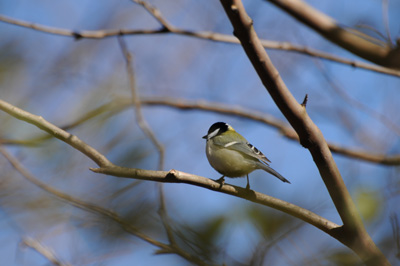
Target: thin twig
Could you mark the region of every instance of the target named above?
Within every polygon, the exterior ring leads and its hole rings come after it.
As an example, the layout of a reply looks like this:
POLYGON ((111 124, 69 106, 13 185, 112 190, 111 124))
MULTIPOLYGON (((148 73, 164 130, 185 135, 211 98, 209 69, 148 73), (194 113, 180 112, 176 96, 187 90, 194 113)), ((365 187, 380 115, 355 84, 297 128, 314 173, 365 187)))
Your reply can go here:
POLYGON ((141 103, 137 92, 137 88, 135 80, 135 75, 133 67, 132 56, 130 52, 128 51, 126 43, 121 35, 118 39, 119 44, 126 63, 127 72, 129 76, 130 85, 132 97, 132 101, 135 109, 136 116, 136 120, 139 126, 142 130, 152 142, 159 151, 159 159, 158 170, 164 170, 164 163, 165 151, 164 147, 160 141, 156 137, 144 117, 141 108, 141 103))
POLYGON ((390 220, 392 228, 396 251, 396 258, 399 259, 400 259, 400 233, 398 217, 396 213, 392 213, 390 216, 390 220))
POLYGON ((265 241, 268 239, 262 239, 260 243, 256 249, 250 262, 250 265, 264 265, 268 264, 265 261, 266 256, 270 249, 277 245, 277 244, 283 240, 288 237, 288 235, 293 233, 299 229, 305 224, 301 223, 298 223, 295 225, 290 227, 278 236, 273 239, 268 241, 269 242, 265 241), (255 264, 256 260, 259 260, 259 263, 255 264))
POLYGON ((26 237, 22 240, 21 244, 29 247, 33 249, 43 256, 50 262, 55 265, 60 266, 71 266, 71 264, 69 263, 65 263, 58 259, 54 252, 49 248, 45 246, 38 241, 30 237, 26 237))
MULTIPOLYGON (((233 36, 209 31, 194 31, 177 28, 168 23, 169 24, 164 23, 162 29, 124 29, 102 30, 91 31, 87 30, 75 31, 68 29, 57 28, 39 24, 16 19, 6 16, 0 14, 0 21, 11 24, 51 34, 76 38, 77 39, 101 39, 111 37, 127 35, 137 35, 160 34, 170 33, 180 35, 219 42, 239 44, 238 39, 233 36), (166 24, 171 27, 166 28, 166 24)), ((294 52, 334 62, 384 74, 400 77, 400 71, 393 69, 348 59, 307 47, 293 44, 288 42, 279 42, 267 40, 261 40, 263 46, 268 49, 274 49, 294 52)))
POLYGON ((394 47, 393 42, 390 31, 389 14, 389 0, 382 0, 382 13, 384 25, 386 33, 387 45, 388 45, 392 48, 394 47))
POLYGON ((131 1, 142 6, 164 27, 166 31, 173 32, 177 29, 165 19, 159 9, 158 9, 145 1, 139 0, 133 0, 131 1))
POLYGON ((330 76, 325 68, 321 62, 316 60, 316 64, 319 69, 322 76, 329 84, 332 89, 344 100, 350 105, 363 112, 375 119, 397 135, 400 136, 400 127, 395 124, 390 118, 383 114, 376 111, 367 105, 356 99, 352 97, 343 89, 339 86, 337 81, 330 76))
MULTIPOLYGON (((400 71, 389 68, 382 67, 364 63, 359 61, 350 60, 333 55, 320 51, 307 47, 302 46, 294 45, 288 42, 276 42, 264 40, 260 40, 262 45, 266 48, 273 49, 277 49, 291 51, 308 55, 315 57, 319 57, 323 59, 350 65, 354 67, 358 67, 382 73, 386 72, 386 70, 390 70, 387 74, 392 73, 396 75, 400 74, 400 71)), ((197 36, 196 32, 193 32, 180 29, 173 26, 163 17, 161 12, 155 7, 144 1, 138 0, 131 0, 134 2, 143 6, 164 28, 167 32, 187 35, 195 37, 201 37, 197 36)), ((237 39, 235 39, 235 43, 239 43, 237 39)), ((219 40, 214 40, 215 41, 221 41, 219 40)))
POLYGON ((131 234, 152 245, 157 247, 165 253, 174 253, 189 261, 199 265, 205 265, 200 259, 188 253, 180 248, 176 245, 172 246, 172 245, 165 244, 152 238, 141 232, 133 226, 131 222, 127 221, 117 213, 111 210, 95 204, 87 202, 60 191, 50 186, 36 178, 23 167, 16 158, 7 152, 4 148, 0 147, 0 152, 23 177, 30 182, 47 192, 53 195, 71 205, 81 209, 102 215, 109 218, 120 225, 127 233, 131 234))
POLYGON ((159 194, 160 204, 158 212, 159 215, 164 228, 167 234, 168 240, 170 244, 170 245, 174 246, 177 244, 174 235, 172 227, 170 225, 170 221, 168 216, 166 207, 165 202, 164 188, 163 184, 159 184, 159 194))

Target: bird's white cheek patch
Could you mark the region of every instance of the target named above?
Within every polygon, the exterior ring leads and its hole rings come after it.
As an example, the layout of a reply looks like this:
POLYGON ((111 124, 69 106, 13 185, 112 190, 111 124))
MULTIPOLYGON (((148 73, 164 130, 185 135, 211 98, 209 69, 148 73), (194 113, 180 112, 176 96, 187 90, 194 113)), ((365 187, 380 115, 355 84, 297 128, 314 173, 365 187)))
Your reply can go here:
POLYGON ((218 134, 220 129, 219 128, 215 130, 208 135, 208 139, 210 139, 217 135, 218 134))
POLYGON ((230 142, 224 145, 225 149, 226 148, 238 143, 237 141, 233 141, 231 142, 230 142))

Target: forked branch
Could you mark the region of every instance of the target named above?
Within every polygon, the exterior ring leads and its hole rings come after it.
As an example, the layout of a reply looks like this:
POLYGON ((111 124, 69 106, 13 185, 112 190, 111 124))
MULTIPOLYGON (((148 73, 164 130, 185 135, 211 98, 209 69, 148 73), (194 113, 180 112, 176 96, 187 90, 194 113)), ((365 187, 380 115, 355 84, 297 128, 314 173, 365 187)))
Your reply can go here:
POLYGON ((345 185, 327 144, 321 132, 308 115, 304 106, 298 103, 286 86, 262 45, 257 35, 253 26, 253 22, 247 14, 241 1, 239 0, 220 0, 233 26, 235 36, 240 40, 241 44, 262 82, 277 105, 299 136, 301 144, 309 150, 319 170, 321 176, 340 216, 343 222, 343 227, 336 229, 336 237, 344 244, 356 252, 363 261, 370 265, 388 265, 389 263, 374 243, 366 231, 352 199, 345 185))

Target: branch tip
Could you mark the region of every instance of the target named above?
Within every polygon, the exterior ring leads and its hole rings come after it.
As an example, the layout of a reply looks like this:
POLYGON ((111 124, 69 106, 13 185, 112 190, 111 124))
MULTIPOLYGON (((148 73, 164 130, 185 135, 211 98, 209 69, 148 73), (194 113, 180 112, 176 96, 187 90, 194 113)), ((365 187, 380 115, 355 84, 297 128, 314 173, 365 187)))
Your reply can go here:
POLYGON ((301 105, 301 107, 302 105, 305 109, 308 101, 308 94, 306 94, 303 101, 301 105))
POLYGON ((89 170, 93 172, 98 173, 100 170, 100 168, 95 168, 89 167, 89 170))

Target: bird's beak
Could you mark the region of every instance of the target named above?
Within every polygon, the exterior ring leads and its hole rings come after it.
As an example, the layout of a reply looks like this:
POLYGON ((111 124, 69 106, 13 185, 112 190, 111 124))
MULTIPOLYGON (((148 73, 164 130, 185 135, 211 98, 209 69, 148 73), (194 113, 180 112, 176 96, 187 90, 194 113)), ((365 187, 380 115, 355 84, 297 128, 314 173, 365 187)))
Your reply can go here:
POLYGON ((208 140, 208 135, 206 135, 201 138, 206 139, 208 140))

